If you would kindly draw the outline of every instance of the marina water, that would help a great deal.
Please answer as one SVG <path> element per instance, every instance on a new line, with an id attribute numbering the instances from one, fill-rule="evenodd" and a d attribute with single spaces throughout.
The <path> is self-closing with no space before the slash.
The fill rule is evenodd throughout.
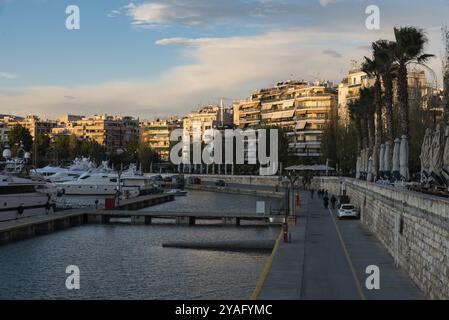
<path id="1" fill-rule="evenodd" d="M 270 252 L 232 252 L 163 248 L 162 243 L 167 241 L 234 240 L 264 240 L 276 238 L 279 231 L 278 227 L 204 225 L 192 227 L 175 225 L 134 225 L 122 223 L 106 225 L 87 225 L 0 246 L 0 299 L 187 299 L 247 299 L 254 288 L 259 275 Z M 145 209 L 150 210 L 230 212 L 255 212 L 257 197 L 194 191 L 190 191 L 186 197 L 177 197 L 176 201 Z M 65 272 L 67 265 L 77 265 L 80 270 L 80 290 L 68 290 L 64 284 L 68 275 Z M 266 206 L 278 206 L 278 200 L 272 200 Z"/>

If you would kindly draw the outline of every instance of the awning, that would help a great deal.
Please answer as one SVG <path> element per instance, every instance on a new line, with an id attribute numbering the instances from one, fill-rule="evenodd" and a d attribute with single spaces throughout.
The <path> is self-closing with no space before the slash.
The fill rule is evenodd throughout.
<path id="1" fill-rule="evenodd" d="M 262 114 L 262 119 L 268 119 L 266 118 L 273 119 L 288 118 L 292 118 L 294 115 L 294 110 L 290 110 L 286 111 L 273 112 Z"/>
<path id="2" fill-rule="evenodd" d="M 284 101 L 283 105 L 285 109 L 286 108 L 289 108 L 294 106 L 295 99 L 290 99 L 292 100 L 288 100 Z"/>
<path id="3" fill-rule="evenodd" d="M 261 111 L 262 110 L 269 110 L 271 109 L 273 105 L 280 104 L 282 103 L 279 102 L 274 102 L 270 103 L 262 103 Z"/>
<path id="4" fill-rule="evenodd" d="M 329 166 L 325 165 L 294 165 L 296 166 L 292 166 L 285 168 L 285 170 L 290 171 L 334 171 L 335 169 Z"/>
<path id="5" fill-rule="evenodd" d="M 297 121 L 295 129 L 301 130 L 305 129 L 306 125 L 307 125 L 307 121 L 305 120 L 299 120 L 301 121 Z"/>
<path id="6" fill-rule="evenodd" d="M 259 105 L 259 101 L 252 101 L 254 102 L 250 102 L 242 104 L 240 106 L 241 109 L 250 108 L 254 108 L 258 106 Z"/>

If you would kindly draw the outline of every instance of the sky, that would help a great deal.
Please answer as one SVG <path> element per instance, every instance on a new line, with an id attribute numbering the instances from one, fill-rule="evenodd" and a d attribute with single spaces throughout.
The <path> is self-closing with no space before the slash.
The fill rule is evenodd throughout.
<path id="1" fill-rule="evenodd" d="M 393 27 L 411 25 L 425 29 L 429 40 L 426 52 L 438 55 L 429 64 L 436 76 L 429 79 L 441 87 L 441 25 L 449 25 L 449 0 L 396 0 L 392 1 L 334 0 L 144 0 L 137 1 L 107 0 L 0 0 L 0 114 L 37 114 L 44 118 L 56 118 L 65 113 L 91 115 L 100 113 L 130 115 L 146 119 L 186 114 L 206 104 L 217 103 L 223 98 L 226 105 L 249 96 L 251 91 L 272 85 L 280 81 L 293 79 L 341 81 L 351 67 L 352 60 L 362 62 L 364 56 L 370 56 L 369 46 L 371 42 L 380 39 L 393 39 Z M 368 30 L 364 24 L 368 16 L 365 11 L 370 4 L 380 8 L 380 30 Z M 80 11 L 80 30 L 66 29 L 66 8 L 70 5 L 77 5 Z"/>

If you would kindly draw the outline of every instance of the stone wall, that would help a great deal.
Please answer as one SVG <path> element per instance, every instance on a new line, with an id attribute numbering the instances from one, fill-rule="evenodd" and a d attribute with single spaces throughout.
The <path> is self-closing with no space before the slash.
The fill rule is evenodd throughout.
<path id="1" fill-rule="evenodd" d="M 449 200 L 403 189 L 400 189 L 348 178 L 329 178 L 315 178 L 314 185 L 318 188 L 328 189 L 331 194 L 339 195 L 345 189 L 352 202 L 360 208 L 362 223 L 373 232 L 421 290 L 431 299 L 449 299 Z"/>
<path id="2" fill-rule="evenodd" d="M 262 176 L 240 175 L 212 175 L 190 174 L 184 174 L 185 178 L 187 178 L 190 176 L 199 177 L 203 181 L 214 182 L 218 180 L 223 180 L 227 183 L 243 184 L 254 185 L 261 185 L 276 186 L 279 182 L 279 176 Z"/>

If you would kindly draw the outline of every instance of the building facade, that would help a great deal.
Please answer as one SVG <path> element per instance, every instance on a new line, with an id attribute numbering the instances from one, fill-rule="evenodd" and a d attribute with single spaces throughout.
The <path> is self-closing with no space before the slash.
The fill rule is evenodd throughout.
<path id="1" fill-rule="evenodd" d="M 331 113 L 335 111 L 337 106 L 337 92 L 329 82 L 288 81 L 279 83 L 271 88 L 255 91 L 248 99 L 234 102 L 234 124 L 241 128 L 276 127 L 285 129 L 289 140 L 289 146 L 292 152 L 299 157 L 317 158 L 321 156 L 321 138 L 326 124 L 330 119 Z"/>
<path id="2" fill-rule="evenodd" d="M 345 125 L 349 125 L 349 115 L 348 106 L 350 102 L 355 100 L 360 97 L 360 90 L 367 87 L 374 85 L 374 79 L 371 78 L 364 72 L 359 68 L 353 68 L 338 86 L 338 118 L 341 124 Z"/>
<path id="3" fill-rule="evenodd" d="M 174 119 L 165 120 L 145 121 L 141 122 L 141 127 L 140 132 L 142 141 L 148 145 L 151 149 L 159 154 L 161 159 L 167 161 L 169 160 L 170 149 L 171 145 L 170 140 L 170 135 L 172 132 L 174 130 L 182 127 L 182 123 L 180 120 L 173 118 Z"/>
<path id="4" fill-rule="evenodd" d="M 127 142 L 139 138 L 139 120 L 128 116 L 111 116 L 104 114 L 90 117 L 84 117 L 66 124 L 66 128 L 70 134 L 73 134 L 80 139 L 90 139 L 106 147 L 106 151 L 112 153 L 124 147 Z"/>
<path id="5" fill-rule="evenodd" d="M 10 131 L 10 127 L 6 124 L 0 120 L 0 144 L 2 144 L 8 141 L 8 136 Z"/>
<path id="6" fill-rule="evenodd" d="M 3 116 L 2 122 L 11 128 L 16 125 L 20 125 L 28 129 L 34 140 L 36 134 L 51 135 L 53 128 L 57 127 L 58 122 L 54 120 L 45 120 L 41 119 L 37 116 L 33 115 L 27 115 L 25 118 L 13 116 Z"/>

